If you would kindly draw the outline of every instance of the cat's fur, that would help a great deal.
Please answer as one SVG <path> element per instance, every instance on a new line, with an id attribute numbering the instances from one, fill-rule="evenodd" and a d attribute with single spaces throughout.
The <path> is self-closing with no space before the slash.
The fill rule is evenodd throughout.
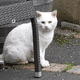
<path id="1" fill-rule="evenodd" d="M 20 62 L 24 62 L 29 61 L 34 57 L 33 48 L 33 41 L 32 32 L 32 28 L 31 23 L 25 23 L 23 24 L 22 24 L 18 26 L 11 31 L 6 38 L 3 49 L 3 53 L 4 54 L 0 55 L 0 59 L 4 60 L 6 63 L 13 63 L 18 64 Z M 54 33 L 54 31 L 57 25 L 57 10 L 52 11 L 54 12 L 44 12 L 36 11 L 37 15 L 37 19 L 39 30 L 39 39 L 40 43 L 39 41 L 40 45 L 40 62 L 43 67 L 49 66 L 50 65 L 48 61 L 46 60 L 45 59 L 45 51 L 46 49 L 53 39 Z"/>

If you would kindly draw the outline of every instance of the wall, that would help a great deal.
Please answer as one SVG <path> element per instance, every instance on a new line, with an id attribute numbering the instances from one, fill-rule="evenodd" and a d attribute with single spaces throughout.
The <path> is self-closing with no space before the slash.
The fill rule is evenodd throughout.
<path id="1" fill-rule="evenodd" d="M 61 21 L 65 21 L 77 24 L 80 24 L 80 0 L 54 0 L 53 6 L 53 10 L 56 9 L 58 10 L 58 20 Z"/>

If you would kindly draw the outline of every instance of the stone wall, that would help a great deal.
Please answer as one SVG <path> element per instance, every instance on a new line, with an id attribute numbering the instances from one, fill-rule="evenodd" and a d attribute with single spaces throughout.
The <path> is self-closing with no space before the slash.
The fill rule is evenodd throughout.
<path id="1" fill-rule="evenodd" d="M 80 0 L 54 0 L 53 6 L 53 10 L 56 9 L 58 10 L 58 20 L 61 21 L 65 21 L 77 24 L 80 24 Z"/>

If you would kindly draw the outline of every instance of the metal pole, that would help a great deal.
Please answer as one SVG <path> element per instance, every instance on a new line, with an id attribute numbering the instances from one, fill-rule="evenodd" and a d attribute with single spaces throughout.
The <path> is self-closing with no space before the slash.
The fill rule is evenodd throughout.
<path id="1" fill-rule="evenodd" d="M 35 70 L 35 77 L 39 78 L 40 77 L 42 76 L 41 71 L 40 59 L 40 55 L 39 44 L 39 35 L 37 22 L 35 18 L 31 18 L 32 27 L 33 33 L 33 39 L 34 51 L 34 58 Z"/>

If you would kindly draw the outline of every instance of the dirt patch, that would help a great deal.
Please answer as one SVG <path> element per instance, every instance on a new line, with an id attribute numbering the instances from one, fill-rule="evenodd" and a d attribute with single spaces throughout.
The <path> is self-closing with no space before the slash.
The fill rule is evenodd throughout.
<path id="1" fill-rule="evenodd" d="M 33 63 L 27 63 L 29 64 L 19 65 L 10 64 L 4 65 L 5 70 L 6 69 L 17 69 L 18 68 L 23 69 L 27 69 L 33 71 L 34 71 L 35 68 Z"/>

